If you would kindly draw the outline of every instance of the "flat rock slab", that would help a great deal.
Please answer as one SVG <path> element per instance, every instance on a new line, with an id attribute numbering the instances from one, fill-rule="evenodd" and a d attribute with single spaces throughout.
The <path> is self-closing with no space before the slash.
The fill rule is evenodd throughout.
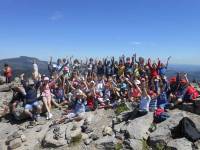
<path id="1" fill-rule="evenodd" d="M 149 135 L 149 131 L 148 131 L 153 121 L 153 113 L 149 112 L 147 115 L 140 117 L 130 121 L 130 122 L 126 128 L 126 132 L 129 138 L 132 139 L 136 139 L 141 140 L 146 139 L 146 141 Z"/>
<path id="2" fill-rule="evenodd" d="M 182 139 L 176 139 L 171 141 L 167 144 L 167 148 L 175 150 L 192 150 L 192 143 L 185 138 L 180 138 Z"/>

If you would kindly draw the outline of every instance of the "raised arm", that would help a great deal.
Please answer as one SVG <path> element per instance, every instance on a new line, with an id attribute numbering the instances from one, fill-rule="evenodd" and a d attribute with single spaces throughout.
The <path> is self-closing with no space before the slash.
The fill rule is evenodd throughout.
<path id="1" fill-rule="evenodd" d="M 169 62 L 169 61 L 171 58 L 171 56 L 169 56 L 167 60 L 166 67 L 167 69 Z"/>
<path id="2" fill-rule="evenodd" d="M 137 56 L 135 52 L 134 57 L 134 59 L 135 63 L 139 64 L 139 61 L 137 61 Z"/>
<path id="3" fill-rule="evenodd" d="M 161 62 L 159 58 L 158 57 L 157 68 L 160 68 L 161 64 Z"/>
<path id="4" fill-rule="evenodd" d="M 148 62 L 148 66 L 151 70 L 152 68 L 151 59 L 149 57 Z"/>
<path id="5" fill-rule="evenodd" d="M 132 88 L 133 85 L 128 78 L 125 78 L 125 80 Z"/>
<path id="6" fill-rule="evenodd" d="M 53 58 L 51 56 L 48 63 L 50 66 L 52 63 Z"/>
<path id="7" fill-rule="evenodd" d="M 184 77 L 187 83 L 190 83 L 186 72 L 184 75 Z"/>

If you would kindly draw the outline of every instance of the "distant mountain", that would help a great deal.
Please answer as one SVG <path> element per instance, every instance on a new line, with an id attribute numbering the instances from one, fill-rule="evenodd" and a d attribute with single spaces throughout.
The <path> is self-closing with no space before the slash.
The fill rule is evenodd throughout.
<path id="1" fill-rule="evenodd" d="M 42 61 L 36 58 L 31 57 L 21 56 L 21 57 L 5 59 L 0 60 L 0 67 L 2 71 L 3 68 L 5 63 L 9 64 L 13 69 L 13 72 L 15 76 L 24 73 L 27 75 L 25 76 L 31 76 L 32 71 L 33 67 L 33 60 L 37 60 L 36 61 L 39 67 L 39 72 L 42 73 L 47 73 L 48 71 L 48 65 L 47 61 Z"/>
<path id="2" fill-rule="evenodd" d="M 19 74 L 24 73 L 28 76 L 30 76 L 32 72 L 32 64 L 33 60 L 36 60 L 39 67 L 39 72 L 43 74 L 43 73 L 46 74 L 48 73 L 48 65 L 47 61 L 43 61 L 36 58 L 31 57 L 21 56 L 21 57 L 6 59 L 0 60 L 0 69 L 2 70 L 4 66 L 5 63 L 7 63 L 11 66 L 12 66 L 14 73 L 15 77 L 17 75 L 21 75 Z M 200 65 L 190 65 L 170 64 L 168 68 L 167 74 L 169 77 L 174 76 L 178 73 L 176 72 L 188 73 L 190 81 L 191 80 L 195 80 L 193 79 L 200 81 Z"/>
<path id="3" fill-rule="evenodd" d="M 184 73 L 188 73 L 188 78 L 189 76 L 190 81 L 196 80 L 200 81 L 200 65 L 189 65 L 185 64 L 187 65 L 181 64 L 170 64 L 168 68 L 168 70 L 167 74 L 169 77 L 172 76 L 176 75 L 179 72 Z"/>

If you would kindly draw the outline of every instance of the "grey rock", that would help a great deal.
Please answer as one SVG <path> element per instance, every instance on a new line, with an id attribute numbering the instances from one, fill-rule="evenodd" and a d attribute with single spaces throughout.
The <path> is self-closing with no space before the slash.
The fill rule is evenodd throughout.
<path id="1" fill-rule="evenodd" d="M 96 141 L 95 142 L 95 147 L 98 149 L 102 149 L 111 150 L 115 148 L 116 140 L 116 139 L 110 136 L 106 136 Z"/>
<path id="2" fill-rule="evenodd" d="M 65 138 L 65 133 L 66 125 L 64 124 L 65 125 L 61 125 L 57 126 L 59 127 L 59 133 L 61 133 L 61 135 L 59 135 L 59 139 L 55 139 L 55 132 L 54 128 L 52 128 L 48 131 L 47 132 L 44 137 L 43 140 L 42 145 L 47 148 L 57 148 L 62 146 L 67 145 L 67 140 Z"/>
<path id="3" fill-rule="evenodd" d="M 89 135 L 84 133 L 82 133 L 82 139 L 84 140 L 89 139 Z"/>
<path id="4" fill-rule="evenodd" d="M 26 136 L 23 134 L 22 133 L 21 138 L 22 142 L 26 142 L 27 140 Z"/>
<path id="5" fill-rule="evenodd" d="M 143 144 L 141 140 L 131 139 L 129 140 L 124 141 L 124 146 L 125 144 L 126 148 L 133 150 L 143 150 Z"/>
<path id="6" fill-rule="evenodd" d="M 12 141 L 18 138 L 21 138 L 22 133 L 21 135 L 20 133 L 16 131 L 17 132 L 14 132 L 10 135 L 7 137 L 6 144 L 9 145 L 11 141 Z"/>
<path id="7" fill-rule="evenodd" d="M 115 133 L 118 132 L 123 132 L 124 131 L 123 128 L 125 125 L 125 123 L 123 121 L 122 123 L 114 125 L 113 130 Z"/>
<path id="8" fill-rule="evenodd" d="M 158 144 L 161 145 L 167 145 L 167 144 L 171 139 L 172 141 L 171 133 L 171 129 L 179 124 L 179 121 L 185 116 L 187 115 L 183 112 L 179 112 L 175 111 L 170 113 L 171 118 L 170 118 L 167 120 L 157 125 L 157 129 L 153 132 L 151 133 L 149 137 L 149 142 L 151 143 L 149 143 L 152 147 L 156 147 Z"/>
<path id="9" fill-rule="evenodd" d="M 7 92 L 11 90 L 11 84 L 2 84 L 4 85 L 0 85 L 0 92 Z"/>
<path id="10" fill-rule="evenodd" d="M 123 141 L 124 141 L 124 134 L 122 134 L 118 132 L 115 133 L 115 138 L 120 140 Z"/>
<path id="11" fill-rule="evenodd" d="M 194 111 L 196 114 L 200 114 L 200 99 L 199 99 L 195 101 L 194 104 Z"/>
<path id="12" fill-rule="evenodd" d="M 10 142 L 8 148 L 12 150 L 13 149 L 17 149 L 15 148 L 21 147 L 22 143 L 21 138 L 17 138 L 11 141 Z"/>
<path id="13" fill-rule="evenodd" d="M 77 128 L 76 130 L 72 130 L 70 134 L 70 137 L 73 138 L 74 138 L 80 135 L 81 133 L 81 128 Z"/>
<path id="14" fill-rule="evenodd" d="M 99 136 L 93 133 L 94 134 L 92 134 L 88 137 L 90 138 L 94 141 L 98 140 L 99 138 Z"/>
<path id="15" fill-rule="evenodd" d="M 92 139 L 86 139 L 85 141 L 84 139 L 84 144 L 87 145 L 89 145 L 92 141 Z"/>
<path id="16" fill-rule="evenodd" d="M 200 148 L 200 140 L 199 140 L 195 142 L 194 145 L 197 150 L 199 150 Z"/>
<path id="17" fill-rule="evenodd" d="M 182 103 L 184 104 L 180 105 L 179 109 L 182 110 L 190 112 L 193 112 L 191 113 L 195 112 L 194 105 L 193 103 Z"/>
<path id="18" fill-rule="evenodd" d="M 0 76 L 0 85 L 4 84 L 6 82 L 6 78 L 4 76 Z"/>
<path id="19" fill-rule="evenodd" d="M 185 138 L 180 138 L 182 139 L 176 139 L 171 141 L 167 144 L 167 148 L 169 149 L 178 150 L 192 150 L 192 143 Z"/>
<path id="20" fill-rule="evenodd" d="M 107 126 L 107 127 L 104 128 L 102 133 L 103 135 L 104 136 L 109 135 L 110 137 L 113 133 L 112 128 Z"/>
<path id="21" fill-rule="evenodd" d="M 71 136 L 71 131 L 73 127 L 73 123 L 71 122 L 67 124 L 65 131 L 65 138 L 68 142 L 69 144 L 70 142 L 71 138 L 70 134 Z"/>
<path id="22" fill-rule="evenodd" d="M 131 122 L 127 125 L 126 130 L 126 135 L 128 138 L 141 140 L 144 139 L 146 140 L 148 138 L 149 132 L 150 131 L 148 131 L 150 127 L 152 122 L 153 122 L 153 113 L 150 113 L 150 111 L 147 115 L 140 117 L 130 121 Z"/>
<path id="23" fill-rule="evenodd" d="M 36 132 L 41 132 L 42 131 L 42 127 L 38 127 L 36 130 Z"/>

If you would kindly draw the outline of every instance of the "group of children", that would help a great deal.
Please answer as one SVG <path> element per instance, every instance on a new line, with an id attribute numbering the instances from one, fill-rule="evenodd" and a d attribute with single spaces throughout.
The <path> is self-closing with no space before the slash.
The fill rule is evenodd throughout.
<path id="1" fill-rule="evenodd" d="M 53 115 L 51 109 L 51 105 L 55 105 L 57 107 L 62 108 L 62 106 L 67 106 L 67 109 L 62 117 L 55 122 L 61 123 L 67 119 L 73 119 L 82 117 L 86 111 L 93 111 L 96 109 L 108 108 L 115 109 L 120 104 L 127 101 L 137 103 L 138 105 L 138 111 L 140 115 L 144 115 L 151 111 L 159 111 L 175 107 L 184 102 L 193 102 L 199 95 L 198 93 L 188 80 L 187 74 L 182 75 L 179 72 L 176 77 L 168 79 L 166 75 L 168 64 L 171 57 L 168 58 L 166 64 L 162 63 L 159 59 L 157 63 L 152 63 L 150 58 L 146 61 L 141 57 L 137 60 L 136 53 L 131 57 L 125 57 L 124 55 L 117 60 L 113 57 L 109 59 L 105 58 L 101 60 L 95 60 L 91 57 L 89 60 L 81 61 L 72 57 L 68 59 L 58 59 L 57 63 L 53 63 L 52 58 L 50 60 L 48 64 L 49 75 L 40 75 L 37 63 L 34 60 L 33 67 L 33 76 L 31 79 L 25 80 L 22 74 L 17 81 L 18 85 L 13 88 L 14 94 L 15 95 L 10 105 L 11 107 L 11 111 L 14 116 L 17 105 L 21 102 L 23 102 L 25 108 L 25 112 L 31 119 L 35 120 L 39 117 L 42 110 L 39 100 L 41 100 L 46 111 L 47 111 L 46 118 L 51 119 Z"/>

